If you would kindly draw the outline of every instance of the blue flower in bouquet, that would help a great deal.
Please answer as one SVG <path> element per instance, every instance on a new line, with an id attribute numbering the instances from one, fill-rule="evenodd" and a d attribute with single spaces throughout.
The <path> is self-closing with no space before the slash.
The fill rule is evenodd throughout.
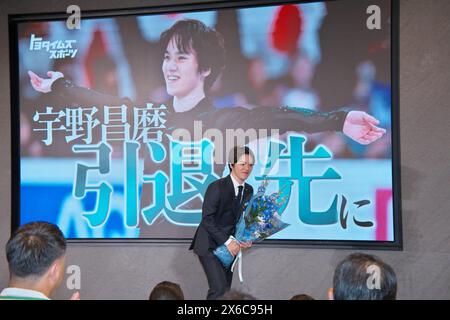
<path id="1" fill-rule="evenodd" d="M 270 195 L 265 195 L 266 188 L 268 181 L 264 180 L 261 184 L 256 195 L 244 206 L 244 212 L 236 226 L 235 238 L 241 242 L 259 242 L 289 226 L 289 224 L 283 222 L 280 217 L 288 197 L 284 189 Z M 221 245 L 213 252 L 226 268 L 230 268 L 234 258 L 225 245 Z"/>

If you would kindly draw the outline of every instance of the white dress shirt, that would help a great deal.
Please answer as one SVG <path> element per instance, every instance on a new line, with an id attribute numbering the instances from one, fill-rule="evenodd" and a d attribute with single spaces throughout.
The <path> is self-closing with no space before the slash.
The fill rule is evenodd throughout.
<path id="1" fill-rule="evenodd" d="M 231 179 L 233 183 L 235 194 L 235 196 L 237 196 L 239 191 L 239 188 L 237 187 L 242 186 L 244 189 L 245 182 L 241 184 L 239 184 L 239 183 L 233 175 L 234 174 L 230 174 Z"/>
<path id="2" fill-rule="evenodd" d="M 30 298 L 39 299 L 50 300 L 49 298 L 42 293 L 38 291 L 20 288 L 8 287 L 10 288 L 5 288 L 0 294 L 0 296 L 14 297 L 23 298 Z"/>

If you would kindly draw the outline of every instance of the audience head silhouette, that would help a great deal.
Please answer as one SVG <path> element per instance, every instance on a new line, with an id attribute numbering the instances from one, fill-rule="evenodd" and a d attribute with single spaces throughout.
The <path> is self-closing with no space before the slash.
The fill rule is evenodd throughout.
<path id="1" fill-rule="evenodd" d="M 336 300 L 395 300 L 397 291 L 397 281 L 395 272 L 389 265 L 376 256 L 366 254 L 356 253 L 348 256 L 336 267 L 333 282 L 332 298 Z"/>
<path id="2" fill-rule="evenodd" d="M 289 300 L 316 300 L 313 297 L 307 294 L 297 294 L 299 295 L 295 295 Z"/>
<path id="3" fill-rule="evenodd" d="M 238 290 L 232 289 L 228 291 L 218 300 L 257 300 L 256 298 L 249 294 Z"/>
<path id="4" fill-rule="evenodd" d="M 13 288 L 21 290 L 25 292 L 29 290 L 40 293 L 47 297 L 51 294 L 53 290 L 59 286 L 64 276 L 65 266 L 66 241 L 61 231 L 56 225 L 45 222 L 33 222 L 24 225 L 17 229 L 12 235 L 6 245 L 6 255 L 8 263 L 10 275 L 9 288 Z"/>
<path id="5" fill-rule="evenodd" d="M 153 289 L 151 293 L 150 292 L 149 300 L 184 300 L 184 296 L 183 292 L 181 288 L 178 284 L 171 282 L 167 281 L 163 281 L 163 282 L 158 283 Z"/>

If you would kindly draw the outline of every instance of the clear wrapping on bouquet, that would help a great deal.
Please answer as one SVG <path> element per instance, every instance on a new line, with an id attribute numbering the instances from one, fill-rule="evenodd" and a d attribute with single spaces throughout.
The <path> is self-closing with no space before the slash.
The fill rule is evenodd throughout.
<path id="1" fill-rule="evenodd" d="M 284 229 L 289 225 L 281 220 L 281 215 L 285 208 L 286 202 L 289 198 L 289 194 L 285 193 L 286 186 L 281 190 L 270 195 L 265 194 L 268 181 L 264 179 L 257 192 L 244 206 L 243 212 L 236 226 L 235 239 L 241 242 L 259 242 Z M 214 253 L 227 269 L 231 268 L 235 257 L 229 251 L 224 244 L 215 249 Z"/>

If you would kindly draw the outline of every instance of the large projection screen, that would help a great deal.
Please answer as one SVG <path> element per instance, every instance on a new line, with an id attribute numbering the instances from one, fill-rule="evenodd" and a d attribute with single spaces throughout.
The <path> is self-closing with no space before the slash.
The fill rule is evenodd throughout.
<path id="1" fill-rule="evenodd" d="M 310 2 L 245 1 L 88 12 L 82 11 L 81 20 L 71 20 L 67 13 L 10 17 L 12 140 L 12 230 L 29 221 L 47 221 L 57 224 L 70 241 L 104 242 L 189 242 L 201 220 L 203 196 L 209 183 L 229 174 L 227 154 L 234 144 L 249 146 L 255 154 L 255 166 L 248 181 L 256 191 L 264 179 L 268 182 L 267 193 L 283 191 L 287 198 L 281 217 L 290 226 L 266 240 L 263 244 L 402 249 L 401 228 L 398 117 L 398 3 L 391 0 L 338 0 Z"/>

